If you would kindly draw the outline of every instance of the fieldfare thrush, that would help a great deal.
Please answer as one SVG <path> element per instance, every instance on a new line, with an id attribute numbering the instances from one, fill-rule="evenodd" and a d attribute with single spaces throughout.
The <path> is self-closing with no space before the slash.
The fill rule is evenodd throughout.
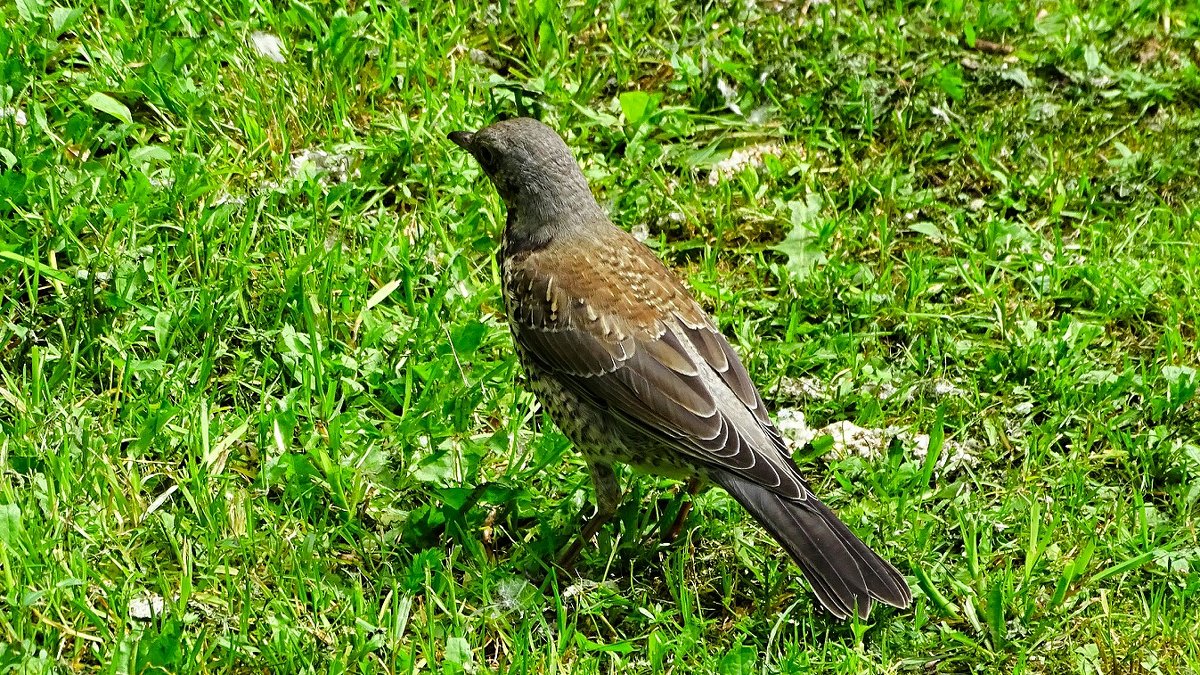
<path id="1" fill-rule="evenodd" d="M 553 420 L 586 459 L 595 488 L 597 507 L 568 558 L 616 512 L 622 494 L 612 466 L 618 462 L 652 474 L 720 485 L 757 520 L 800 566 L 823 606 L 837 618 L 867 617 L 874 601 L 904 609 L 912 600 L 905 577 L 864 543 L 810 491 L 768 414 L 763 400 L 726 338 L 681 282 L 645 245 L 612 223 L 595 200 L 567 145 L 552 129 L 531 118 L 500 121 L 477 132 L 453 132 L 448 138 L 476 158 L 508 207 L 500 256 L 504 302 L 514 341 L 530 387 Z"/>

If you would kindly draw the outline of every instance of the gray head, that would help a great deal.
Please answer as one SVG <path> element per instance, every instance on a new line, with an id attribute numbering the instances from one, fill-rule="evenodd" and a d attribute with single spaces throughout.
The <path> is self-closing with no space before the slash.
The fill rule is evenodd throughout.
<path id="1" fill-rule="evenodd" d="M 601 213 L 581 172 L 568 147 L 553 129 L 531 118 L 515 118 L 498 122 L 476 132 L 457 131 L 448 135 L 449 139 L 472 154 L 495 186 L 508 208 L 510 229 L 527 230 L 518 234 L 534 236 L 537 230 L 548 227 L 560 229 L 582 219 L 589 219 Z"/>

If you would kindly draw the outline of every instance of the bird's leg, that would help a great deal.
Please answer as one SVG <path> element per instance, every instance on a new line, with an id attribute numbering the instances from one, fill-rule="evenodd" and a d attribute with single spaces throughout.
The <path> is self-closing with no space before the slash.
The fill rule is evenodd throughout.
<path id="1" fill-rule="evenodd" d="M 596 496 L 596 510 L 593 516 L 586 520 L 580 533 L 559 558 L 558 565 L 565 570 L 571 569 L 584 544 L 592 539 L 598 532 L 615 514 L 620 504 L 621 492 L 620 485 L 610 464 L 590 461 L 588 464 Z"/>
<path id="2" fill-rule="evenodd" d="M 682 530 L 693 504 L 693 498 L 698 492 L 702 484 L 702 479 L 698 477 L 692 477 L 687 483 L 685 489 L 689 499 L 681 504 L 677 516 L 672 524 L 663 534 L 662 539 L 663 543 L 673 543 Z"/>

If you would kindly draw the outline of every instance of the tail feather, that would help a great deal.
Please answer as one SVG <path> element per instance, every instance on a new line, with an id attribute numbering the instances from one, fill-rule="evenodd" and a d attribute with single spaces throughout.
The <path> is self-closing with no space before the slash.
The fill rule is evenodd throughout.
<path id="1" fill-rule="evenodd" d="M 716 471 L 710 476 L 742 505 L 788 552 L 801 568 L 822 605 L 837 618 L 844 619 L 856 612 L 860 618 L 868 618 L 873 601 L 904 609 L 911 603 L 911 591 L 900 573 L 865 544 L 826 506 L 811 494 L 804 500 L 788 500 L 763 487 L 731 473 Z"/>

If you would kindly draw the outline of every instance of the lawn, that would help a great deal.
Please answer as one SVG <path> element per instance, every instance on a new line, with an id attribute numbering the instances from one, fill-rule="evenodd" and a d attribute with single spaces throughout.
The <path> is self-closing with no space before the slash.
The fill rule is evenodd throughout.
<path id="1" fill-rule="evenodd" d="M 1200 87 L 1200 3 L 1172 0 L 672 3 L 390 3 L 13 0 L 0 13 L 0 672 L 789 673 L 793 672 L 1186 673 L 1200 671 Z M 567 575 L 550 564 L 593 503 L 583 462 L 524 389 L 503 313 L 495 252 L 505 213 L 474 161 L 444 137 L 516 114 L 537 116 L 564 134 L 612 221 L 644 238 L 690 285 L 744 359 L 818 494 L 909 579 L 916 601 L 906 612 L 879 607 L 868 622 L 841 624 L 823 612 L 782 550 L 719 489 L 700 494 L 680 540 L 659 546 L 657 528 L 682 505 L 673 481 L 625 473 L 625 506 Z"/>

